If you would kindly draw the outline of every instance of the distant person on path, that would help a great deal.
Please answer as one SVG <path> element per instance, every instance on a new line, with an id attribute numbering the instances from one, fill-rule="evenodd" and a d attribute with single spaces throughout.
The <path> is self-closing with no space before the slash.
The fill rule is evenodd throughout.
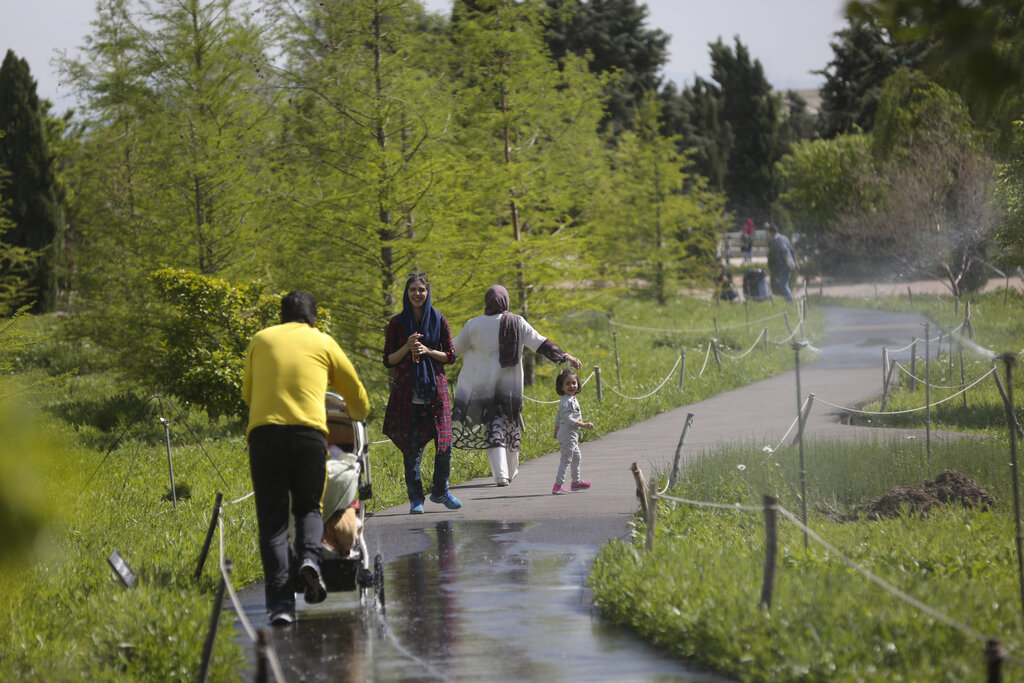
<path id="1" fill-rule="evenodd" d="M 732 251 L 731 236 L 726 235 L 724 239 L 723 250 L 723 260 L 728 264 L 731 258 Z"/>
<path id="2" fill-rule="evenodd" d="M 452 448 L 451 403 L 444 365 L 455 361 L 449 325 L 445 317 L 432 306 L 430 283 L 425 273 L 409 274 L 404 290 L 402 312 L 391 318 L 386 329 L 383 362 L 385 367 L 395 369 L 382 430 L 403 454 L 405 479 L 411 514 L 423 514 L 424 493 L 420 471 L 420 465 L 426 444 L 433 438 L 435 446 L 434 466 L 430 500 L 452 510 L 459 509 L 463 504 L 448 491 Z"/>
<path id="3" fill-rule="evenodd" d="M 740 247 L 745 265 L 752 263 L 752 259 L 755 227 L 754 222 L 751 218 L 747 218 L 743 227 L 740 238 Z"/>
<path id="4" fill-rule="evenodd" d="M 456 355 L 463 358 L 463 366 L 458 379 L 452 416 L 455 448 L 471 450 L 486 450 L 490 466 L 497 486 L 508 486 L 518 473 L 520 438 L 520 421 L 523 399 L 522 351 L 525 346 L 556 363 L 567 362 L 573 368 L 581 368 L 580 360 L 566 353 L 541 335 L 522 317 L 509 312 L 509 294 L 503 286 L 495 285 L 488 289 L 484 297 L 485 313 L 468 321 L 453 341 Z"/>
<path id="5" fill-rule="evenodd" d="M 773 224 L 768 224 L 769 240 L 768 263 L 772 288 L 777 293 L 781 295 L 790 304 L 794 303 L 789 283 L 792 272 L 798 268 L 795 252 L 789 239 L 778 231 L 777 227 Z"/>
<path id="6" fill-rule="evenodd" d="M 250 466 L 258 528 L 260 555 L 264 571 L 266 604 L 271 624 L 286 625 L 295 621 L 295 587 L 290 579 L 288 543 L 289 505 L 295 520 L 294 548 L 299 564 L 298 574 L 307 603 L 323 602 L 327 593 L 320 571 L 320 552 L 324 526 L 320 507 L 326 479 L 326 438 L 328 431 L 325 399 L 328 383 L 343 396 L 351 419 L 364 420 L 369 410 L 369 398 L 350 361 L 334 339 L 316 329 L 316 301 L 310 293 L 293 290 L 281 300 L 280 324 L 263 329 L 252 338 L 245 357 L 242 393 L 250 411 L 247 432 Z"/>
<path id="7" fill-rule="evenodd" d="M 591 487 L 591 482 L 581 480 L 581 454 L 578 443 L 580 429 L 594 429 L 594 422 L 583 422 L 581 410 L 576 396 L 581 388 L 577 374 L 572 369 L 565 369 L 557 376 L 555 385 L 556 391 L 561 397 L 556 415 L 553 436 L 558 440 L 561 450 L 560 462 L 552 492 L 556 495 L 570 493 L 564 486 L 571 465 L 571 491 L 585 491 Z"/>

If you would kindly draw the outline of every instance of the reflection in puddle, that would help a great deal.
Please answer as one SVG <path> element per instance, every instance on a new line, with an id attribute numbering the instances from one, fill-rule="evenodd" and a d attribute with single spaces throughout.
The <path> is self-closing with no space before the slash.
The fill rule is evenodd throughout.
<path id="1" fill-rule="evenodd" d="M 299 619 L 295 626 L 271 630 L 274 645 L 288 680 L 336 681 L 498 680 L 537 681 L 566 680 L 724 680 L 687 669 L 682 663 L 663 657 L 622 630 L 609 627 L 590 613 L 590 597 L 584 583 L 594 548 L 534 544 L 523 541 L 526 524 L 494 522 L 442 522 L 424 531 L 435 537 L 429 551 L 396 558 L 385 567 L 386 617 L 360 608 L 357 593 L 335 593 L 315 608 L 299 604 Z"/>

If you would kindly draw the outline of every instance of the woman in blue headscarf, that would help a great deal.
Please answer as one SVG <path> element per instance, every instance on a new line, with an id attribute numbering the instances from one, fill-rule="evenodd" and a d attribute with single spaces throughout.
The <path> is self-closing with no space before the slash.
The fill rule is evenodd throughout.
<path id="1" fill-rule="evenodd" d="M 450 493 L 448 486 L 452 448 L 451 405 L 444 365 L 455 361 L 449 323 L 432 305 L 429 280 L 424 272 L 409 275 L 405 286 L 402 312 L 392 318 L 387 326 L 383 358 L 384 367 L 395 369 L 382 431 L 403 453 L 406 484 L 411 514 L 423 514 L 424 492 L 420 474 L 420 465 L 425 445 L 432 439 L 435 444 L 435 460 L 430 500 L 453 510 L 460 508 L 463 503 Z"/>

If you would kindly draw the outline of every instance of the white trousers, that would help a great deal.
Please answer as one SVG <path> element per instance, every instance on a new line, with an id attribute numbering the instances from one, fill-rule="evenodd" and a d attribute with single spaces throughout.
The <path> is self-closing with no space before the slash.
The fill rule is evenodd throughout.
<path id="1" fill-rule="evenodd" d="M 496 482 L 502 479 L 510 481 L 515 477 L 518 472 L 519 458 L 519 451 L 510 451 L 503 447 L 492 447 L 487 449 L 487 454 L 490 467 Z"/>

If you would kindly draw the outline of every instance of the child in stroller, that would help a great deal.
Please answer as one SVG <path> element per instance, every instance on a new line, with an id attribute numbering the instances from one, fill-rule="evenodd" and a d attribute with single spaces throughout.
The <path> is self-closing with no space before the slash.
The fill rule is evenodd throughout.
<path id="1" fill-rule="evenodd" d="M 324 521 L 321 555 L 321 572 L 328 592 L 359 590 L 364 607 L 368 602 L 371 588 L 377 605 L 382 609 L 384 605 L 383 576 L 383 560 L 379 553 L 374 559 L 374 568 L 370 567 L 369 554 L 363 538 L 365 507 L 363 502 L 373 497 L 368 453 L 369 447 L 364 423 L 350 419 L 341 395 L 328 392 L 325 397 L 328 426 L 327 444 L 328 448 L 326 482 L 321 504 Z"/>

